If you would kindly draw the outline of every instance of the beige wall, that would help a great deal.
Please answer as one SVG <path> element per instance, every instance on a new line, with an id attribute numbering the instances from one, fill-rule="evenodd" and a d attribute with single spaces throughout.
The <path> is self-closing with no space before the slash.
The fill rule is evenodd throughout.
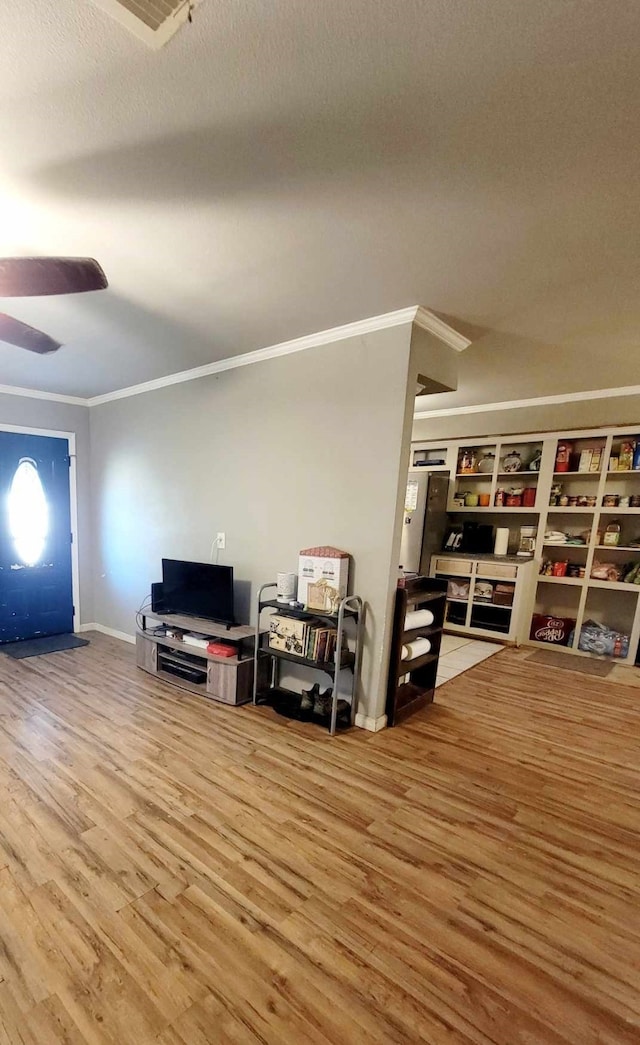
<path id="1" fill-rule="evenodd" d="M 355 338 L 94 407 L 91 412 L 94 497 L 96 621 L 119 631 L 133 633 L 135 611 L 159 576 L 163 556 L 207 561 L 216 531 L 226 532 L 226 548 L 219 561 L 235 566 L 239 617 L 248 620 L 259 584 L 274 579 L 277 570 L 296 570 L 299 549 L 328 542 L 349 551 L 355 559 L 351 587 L 368 603 L 360 712 L 376 719 L 384 710 L 390 601 L 397 574 L 397 554 L 394 550 L 398 516 L 398 491 L 405 481 L 416 373 L 429 367 L 424 347 L 419 360 L 411 348 L 411 325 Z"/>
<path id="2" fill-rule="evenodd" d="M 489 435 L 539 432 L 613 426 L 640 426 L 640 396 L 626 396 L 607 399 L 598 399 L 575 403 L 569 402 L 557 405 L 503 410 L 470 414 L 462 414 L 414 421 L 412 440 L 451 439 Z"/>
<path id="3" fill-rule="evenodd" d="M 26 428 L 76 433 L 77 471 L 79 580 L 80 586 L 80 623 L 88 623 L 94 621 L 90 500 L 91 496 L 89 418 L 89 408 L 20 396 L 0 394 L 0 425 L 13 425 Z"/>
<path id="4" fill-rule="evenodd" d="M 512 333 L 467 331 L 474 341 L 461 355 L 457 390 L 443 397 L 442 407 L 502 402 L 545 396 L 640 385 L 640 354 L 637 350 L 637 338 L 617 338 L 615 330 L 591 331 L 576 326 L 575 344 L 555 344 L 532 341 Z M 428 404 L 419 402 L 418 408 L 430 409 Z M 563 328 L 558 315 L 558 327 Z"/>

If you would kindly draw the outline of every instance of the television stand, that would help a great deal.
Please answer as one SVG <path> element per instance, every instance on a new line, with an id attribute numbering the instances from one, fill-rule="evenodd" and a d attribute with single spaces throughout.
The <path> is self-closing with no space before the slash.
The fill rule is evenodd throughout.
<path id="1" fill-rule="evenodd" d="M 141 614 L 141 626 L 136 633 L 136 657 L 138 667 L 159 679 L 186 691 L 199 694 L 214 700 L 233 705 L 247 703 L 252 699 L 254 666 L 253 647 L 255 629 L 248 626 L 234 626 L 180 614 L 166 614 L 148 610 Z M 159 632 L 158 627 L 148 627 L 148 617 L 171 629 L 198 633 L 212 639 L 220 638 L 236 647 L 236 656 L 224 657 L 209 653 L 203 648 L 190 645 L 179 638 L 169 637 Z"/>

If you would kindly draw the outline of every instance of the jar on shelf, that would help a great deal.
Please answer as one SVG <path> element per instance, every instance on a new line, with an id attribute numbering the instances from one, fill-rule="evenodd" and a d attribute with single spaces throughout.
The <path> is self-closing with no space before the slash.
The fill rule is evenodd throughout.
<path id="1" fill-rule="evenodd" d="M 621 536 L 621 524 L 618 520 L 612 522 L 607 526 L 603 536 L 603 545 L 615 547 L 615 546 L 619 545 Z"/>
<path id="2" fill-rule="evenodd" d="M 506 507 L 522 507 L 522 489 L 514 487 L 506 493 Z"/>
<path id="3" fill-rule="evenodd" d="M 462 453 L 459 459 L 458 466 L 458 470 L 459 474 L 475 474 L 478 470 L 476 450 L 472 449 L 465 449 Z"/>
<path id="4" fill-rule="evenodd" d="M 505 455 L 503 462 L 503 472 L 516 472 L 522 470 L 522 461 L 520 453 L 514 450 Z"/>
<path id="5" fill-rule="evenodd" d="M 506 493 L 503 488 L 499 488 L 496 492 L 494 502 L 495 507 L 504 507 L 506 498 Z"/>
<path id="6" fill-rule="evenodd" d="M 495 464 L 495 454 L 488 452 L 482 454 L 477 466 L 477 472 L 485 474 L 489 474 L 493 473 Z"/>
<path id="7" fill-rule="evenodd" d="M 523 492 L 522 497 L 522 503 L 523 507 L 535 507 L 536 500 L 537 488 L 535 487 L 526 487 Z"/>

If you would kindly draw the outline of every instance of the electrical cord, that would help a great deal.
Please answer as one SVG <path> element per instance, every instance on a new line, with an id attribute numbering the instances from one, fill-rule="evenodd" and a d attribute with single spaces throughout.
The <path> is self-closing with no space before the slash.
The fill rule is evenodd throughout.
<path id="1" fill-rule="evenodd" d="M 142 631 L 142 618 L 145 611 L 151 608 L 152 601 L 151 592 L 143 599 L 139 608 L 136 612 L 136 622 L 138 630 Z"/>

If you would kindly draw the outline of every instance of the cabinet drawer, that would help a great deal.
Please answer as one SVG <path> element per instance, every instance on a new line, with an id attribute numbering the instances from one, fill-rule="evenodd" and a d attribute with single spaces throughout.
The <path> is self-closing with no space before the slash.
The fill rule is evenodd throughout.
<path id="1" fill-rule="evenodd" d="M 510 564 L 487 562 L 477 562 L 477 568 L 476 573 L 478 577 L 502 578 L 515 580 L 517 578 L 518 566 L 515 564 Z"/>
<path id="2" fill-rule="evenodd" d="M 433 561 L 435 565 L 435 571 L 459 575 L 471 575 L 473 566 L 472 561 L 466 560 L 461 560 L 450 558 L 437 557 Z"/>

